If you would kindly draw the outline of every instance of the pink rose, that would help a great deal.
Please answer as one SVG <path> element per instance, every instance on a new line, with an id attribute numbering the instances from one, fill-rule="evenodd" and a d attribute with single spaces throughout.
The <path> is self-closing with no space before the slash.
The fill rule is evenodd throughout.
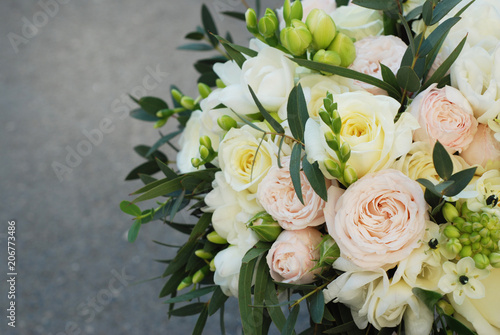
<path id="1" fill-rule="evenodd" d="M 319 250 L 318 246 L 322 240 L 321 232 L 313 228 L 304 228 L 306 229 L 291 231 L 283 231 L 274 243 L 268 253 L 266 258 L 270 271 L 271 276 L 275 281 L 287 283 L 302 284 L 310 283 L 314 281 L 314 275 L 320 272 L 321 268 L 311 271 L 319 258 Z"/>
<path id="2" fill-rule="evenodd" d="M 421 127 L 414 132 L 413 139 L 416 141 L 422 141 L 430 143 L 432 147 L 437 140 L 452 154 L 457 151 L 461 152 L 470 145 L 477 130 L 478 123 L 473 114 L 472 108 L 460 91 L 450 86 L 446 86 L 440 89 L 436 88 L 438 84 L 433 84 L 429 88 L 417 95 L 407 110 L 417 118 Z"/>
<path id="3" fill-rule="evenodd" d="M 487 169 L 500 168 L 500 142 L 494 138 L 494 133 L 486 124 L 479 124 L 475 135 L 472 142 L 466 150 L 462 151 L 460 155 L 468 164 L 473 165 L 477 164 L 482 166 Z"/>
<path id="4" fill-rule="evenodd" d="M 301 181 L 304 204 L 301 203 L 296 194 L 291 178 L 289 168 L 289 159 L 285 158 L 282 161 L 283 169 L 276 166 L 271 167 L 267 174 L 258 186 L 257 195 L 257 200 L 262 206 L 279 224 L 283 228 L 287 230 L 297 230 L 312 226 L 317 226 L 324 223 L 323 207 L 325 206 L 325 201 L 320 198 L 312 188 L 303 171 L 300 172 Z"/>
<path id="5" fill-rule="evenodd" d="M 393 36 L 378 36 L 374 37 L 366 37 L 354 43 L 356 50 L 356 58 L 349 68 L 365 74 L 367 74 L 379 79 L 382 79 L 380 63 L 384 64 L 391 69 L 393 73 L 397 73 L 399 69 L 401 61 L 405 52 L 406 52 L 407 46 L 400 38 Z M 386 91 L 372 85 L 359 81 L 355 83 L 372 94 L 381 95 L 387 95 Z"/>
<path id="6" fill-rule="evenodd" d="M 366 175 L 352 185 L 338 198 L 339 193 L 332 186 L 329 190 L 329 198 L 324 210 L 328 231 L 337 243 L 343 256 L 362 268 L 368 270 L 374 270 L 378 268 L 390 269 L 398 262 L 408 257 L 412 250 L 420 246 L 426 229 L 427 207 L 422 189 L 418 183 L 396 170 L 388 169 Z"/>

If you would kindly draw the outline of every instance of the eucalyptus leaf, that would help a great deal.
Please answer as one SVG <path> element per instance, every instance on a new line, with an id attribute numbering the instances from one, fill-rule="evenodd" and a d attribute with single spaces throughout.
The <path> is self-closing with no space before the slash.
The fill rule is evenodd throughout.
<path id="1" fill-rule="evenodd" d="M 191 32 L 187 34 L 184 38 L 186 39 L 197 40 L 201 40 L 203 39 L 205 35 L 204 34 L 197 31 L 193 32 Z"/>
<path id="2" fill-rule="evenodd" d="M 120 204 L 120 209 L 125 213 L 134 216 L 138 216 L 142 213 L 140 208 L 136 205 L 128 201 L 122 201 Z"/>
<path id="3" fill-rule="evenodd" d="M 433 312 L 436 305 L 438 301 L 442 299 L 442 295 L 434 291 L 426 290 L 420 288 L 414 287 L 412 290 L 413 294 L 418 298 Z"/>
<path id="4" fill-rule="evenodd" d="M 451 197 L 455 196 L 461 192 L 467 186 L 474 176 L 477 167 L 473 167 L 468 169 L 460 171 L 452 175 L 448 180 L 455 182 L 443 191 L 444 195 Z"/>
<path id="5" fill-rule="evenodd" d="M 171 311 L 169 311 L 169 315 L 178 316 L 187 316 L 199 314 L 205 307 L 206 304 L 201 302 L 197 302 L 179 308 Z"/>
<path id="6" fill-rule="evenodd" d="M 182 45 L 176 48 L 179 50 L 199 51 L 207 51 L 215 49 L 213 47 L 213 46 L 203 43 L 189 43 L 187 44 Z"/>
<path id="7" fill-rule="evenodd" d="M 178 177 L 178 176 L 168 165 L 157 159 L 156 162 L 158 165 L 158 166 L 168 179 L 174 179 Z"/>
<path id="8" fill-rule="evenodd" d="M 397 9 L 397 6 L 396 1 L 392 0 L 353 0 L 352 3 L 363 7 L 372 9 L 377 10 L 389 11 L 390 10 Z"/>
<path id="9" fill-rule="evenodd" d="M 426 179 L 420 178 L 416 180 L 416 181 L 422 185 L 429 191 L 436 195 L 436 196 L 441 197 L 441 193 L 437 191 L 434 184 L 430 181 Z"/>
<path id="10" fill-rule="evenodd" d="M 173 298 L 168 299 L 163 303 L 174 303 L 188 301 L 205 295 L 215 291 L 219 286 L 210 286 L 202 288 L 201 288 Z"/>
<path id="11" fill-rule="evenodd" d="M 435 169 L 439 176 L 444 180 L 448 180 L 453 172 L 453 163 L 449 154 L 442 144 L 437 140 L 433 149 L 433 161 Z"/>
<path id="12" fill-rule="evenodd" d="M 426 0 L 423 5 L 422 10 L 422 17 L 425 24 L 426 25 L 430 27 L 433 16 L 433 10 L 434 4 L 433 0 Z"/>
<path id="13" fill-rule="evenodd" d="M 297 319 L 300 309 L 300 305 L 298 304 L 292 308 L 288 317 L 282 330 L 281 335 L 292 335 L 294 332 L 294 330 Z"/>
<path id="14" fill-rule="evenodd" d="M 161 137 L 154 145 L 150 147 L 145 156 L 147 158 L 149 157 L 161 146 L 174 138 L 182 132 L 183 131 L 180 130 L 176 131 Z M 165 160 L 167 159 L 162 159 Z"/>
<path id="15" fill-rule="evenodd" d="M 172 274 L 163 287 L 159 295 L 159 298 L 162 298 L 175 292 L 178 286 L 181 282 L 186 276 L 186 274 L 182 271 L 177 271 Z"/>
<path id="16" fill-rule="evenodd" d="M 225 12 L 221 12 L 221 14 L 243 21 L 245 21 L 245 13 L 233 11 L 223 11 Z"/>
<path id="17" fill-rule="evenodd" d="M 278 295 L 276 290 L 275 285 L 270 277 L 267 284 L 266 295 L 265 301 L 267 310 L 274 324 L 275 324 L 279 331 L 283 331 L 282 330 L 286 322 L 286 318 L 280 306 L 276 306 L 279 304 Z"/>
<path id="18" fill-rule="evenodd" d="M 352 334 L 356 331 L 359 330 L 354 321 L 350 321 L 345 323 L 344 323 L 332 328 L 325 331 L 323 332 L 326 334 L 341 334 L 345 333 L 348 334 Z"/>
<path id="19" fill-rule="evenodd" d="M 159 118 L 155 115 L 150 114 L 145 111 L 144 109 L 140 108 L 136 109 L 135 109 L 130 112 L 130 116 L 134 118 L 142 121 L 151 122 L 155 122 L 159 120 Z"/>
<path id="20" fill-rule="evenodd" d="M 300 84 L 293 88 L 289 95 L 287 107 L 287 117 L 289 126 L 294 138 L 304 143 L 304 136 L 305 126 L 307 121 L 309 117 L 307 105 L 303 91 Z"/>
<path id="21" fill-rule="evenodd" d="M 410 92 L 415 92 L 419 90 L 421 84 L 420 83 L 420 79 L 416 72 L 410 67 L 408 66 L 402 66 L 398 71 L 396 77 L 399 84 L 401 88 L 405 89 Z"/>
<path id="22" fill-rule="evenodd" d="M 129 229 L 128 234 L 128 241 L 131 243 L 133 243 L 137 238 L 141 225 L 141 220 L 135 220 L 131 228 Z"/>
<path id="23" fill-rule="evenodd" d="M 157 112 L 164 109 L 168 109 L 168 106 L 166 102 L 161 99 L 156 97 L 146 96 L 139 99 L 138 103 L 143 110 L 152 115 L 155 116 Z"/>
<path id="24" fill-rule="evenodd" d="M 252 308 L 251 291 L 254 268 L 258 258 L 254 258 L 247 262 L 243 262 L 240 270 L 238 286 L 239 287 L 238 296 L 238 302 L 241 320 L 244 334 L 257 334 L 256 329 L 257 325 L 254 323 L 253 316 Z"/>
<path id="25" fill-rule="evenodd" d="M 459 4 L 462 0 L 443 0 L 439 2 L 438 2 L 433 11 L 432 15 L 432 19 L 429 25 L 433 25 L 437 23 L 452 10 L 455 6 Z"/>
<path id="26" fill-rule="evenodd" d="M 150 175 L 154 174 L 159 171 L 160 171 L 156 162 L 152 161 L 148 161 L 133 169 L 126 177 L 125 180 L 131 180 L 140 179 L 139 174 L 145 174 Z"/>
<path id="27" fill-rule="evenodd" d="M 322 322 L 325 308 L 325 302 L 323 292 L 322 290 L 318 290 L 318 292 L 312 295 L 310 303 L 310 311 L 311 317 L 313 322 L 319 324 Z"/>
<path id="28" fill-rule="evenodd" d="M 384 81 L 388 83 L 395 88 L 395 89 L 400 90 L 400 87 L 397 80 L 395 75 L 390 68 L 385 65 L 381 63 L 380 62 L 381 72 L 382 76 Z"/>
<path id="29" fill-rule="evenodd" d="M 204 327 L 205 327 L 208 317 L 208 307 L 206 303 L 203 305 L 205 305 L 201 312 L 194 329 L 192 335 L 202 335 Z"/>
<path id="30" fill-rule="evenodd" d="M 441 39 L 442 39 L 447 35 L 450 30 L 460 19 L 459 17 L 453 17 L 448 19 L 442 23 L 434 30 L 432 32 L 422 44 L 419 51 L 419 55 L 425 55 L 429 53 L 435 45 L 437 45 Z"/>
<path id="31" fill-rule="evenodd" d="M 321 171 L 317 162 L 314 162 L 312 165 L 307 159 L 307 155 L 302 159 L 303 170 L 310 184 L 313 189 L 323 200 L 327 201 L 327 192 L 325 180 L 324 176 Z"/>
<path id="32" fill-rule="evenodd" d="M 220 287 L 221 286 L 217 286 L 210 300 L 208 311 L 209 316 L 210 316 L 216 313 L 224 304 L 229 297 L 226 294 L 225 295 Z"/>
<path id="33" fill-rule="evenodd" d="M 292 149 L 289 168 L 291 180 L 295 190 L 297 197 L 302 204 L 304 204 L 303 196 L 302 195 L 301 176 L 300 171 L 302 146 L 296 142 Z"/>
<path id="34" fill-rule="evenodd" d="M 205 4 L 202 4 L 202 13 L 201 11 L 202 19 L 202 23 L 205 30 L 206 31 L 212 45 L 212 46 L 216 47 L 218 44 L 217 38 L 213 35 L 218 35 L 218 31 L 212 16 L 208 8 Z"/>

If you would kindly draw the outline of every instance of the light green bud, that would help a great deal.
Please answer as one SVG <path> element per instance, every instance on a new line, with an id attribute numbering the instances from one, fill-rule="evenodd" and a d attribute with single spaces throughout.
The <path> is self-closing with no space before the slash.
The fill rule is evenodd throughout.
<path id="1" fill-rule="evenodd" d="M 439 300 L 437 304 L 437 306 L 441 308 L 445 314 L 451 316 L 455 311 L 451 304 L 444 300 Z"/>
<path id="2" fill-rule="evenodd" d="M 465 222 L 462 224 L 462 228 L 461 230 L 468 233 L 472 233 L 473 231 L 473 227 L 471 223 L 469 222 Z"/>
<path id="3" fill-rule="evenodd" d="M 472 232 L 469 237 L 471 242 L 473 243 L 478 242 L 481 240 L 481 236 L 476 232 Z"/>
<path id="4" fill-rule="evenodd" d="M 210 269 L 210 267 L 211 266 L 207 265 L 206 266 L 197 271 L 192 277 L 192 282 L 195 284 L 201 282 L 208 273 Z"/>
<path id="5" fill-rule="evenodd" d="M 323 238 L 322 242 L 320 244 L 320 263 L 325 264 L 331 265 L 337 259 L 340 257 L 340 250 L 338 246 L 330 235 L 326 234 Z"/>
<path id="6" fill-rule="evenodd" d="M 227 244 L 227 240 L 219 235 L 216 231 L 212 231 L 211 233 L 207 234 L 207 240 L 215 244 Z"/>
<path id="7" fill-rule="evenodd" d="M 474 212 L 472 211 L 468 208 L 468 207 L 466 202 L 464 202 L 461 207 L 461 212 L 462 216 L 466 216 L 466 217 L 470 214 Z"/>
<path id="8" fill-rule="evenodd" d="M 192 283 L 192 278 L 193 277 L 189 276 L 185 278 L 184 278 L 178 286 L 177 289 L 177 291 L 180 291 L 185 288 L 190 286 Z"/>
<path id="9" fill-rule="evenodd" d="M 345 169 L 344 174 L 344 178 L 345 182 L 349 185 L 352 184 L 358 180 L 358 177 L 356 171 L 350 166 L 349 166 Z"/>
<path id="10" fill-rule="evenodd" d="M 443 232 L 446 237 L 451 238 L 457 238 L 461 236 L 460 232 L 456 227 L 452 225 L 449 225 L 445 227 L 444 232 Z"/>
<path id="11" fill-rule="evenodd" d="M 208 160 L 208 159 L 210 156 L 210 151 L 206 146 L 202 145 L 200 145 L 199 149 L 200 157 L 204 160 Z"/>
<path id="12" fill-rule="evenodd" d="M 475 255 L 474 254 L 473 258 L 475 262 L 476 267 L 479 269 L 485 269 L 490 263 L 489 258 L 483 254 L 481 253 L 479 253 Z"/>
<path id="13" fill-rule="evenodd" d="M 466 222 L 464 218 L 458 216 L 454 218 L 451 222 L 455 224 L 461 231 L 462 229 L 462 225 Z"/>
<path id="14" fill-rule="evenodd" d="M 207 98 L 212 91 L 210 87 L 207 85 L 203 83 L 198 83 L 198 90 L 202 98 Z"/>
<path id="15" fill-rule="evenodd" d="M 180 103 L 183 96 L 183 95 L 180 91 L 176 89 L 172 89 L 171 92 L 171 96 L 172 94 L 173 99 L 179 103 Z"/>
<path id="16" fill-rule="evenodd" d="M 459 254 L 460 258 L 471 257 L 472 255 L 472 249 L 470 245 L 464 245 Z"/>
<path id="17" fill-rule="evenodd" d="M 498 252 L 492 252 L 491 254 L 490 252 L 489 258 L 490 264 L 495 268 L 500 268 L 500 253 Z"/>
<path id="18" fill-rule="evenodd" d="M 261 241 L 268 242 L 274 242 L 278 237 L 283 230 L 277 222 L 273 221 L 266 221 L 259 219 L 252 222 L 249 227 L 251 229 L 255 232 Z"/>
<path id="19" fill-rule="evenodd" d="M 324 50 L 325 49 L 321 49 L 314 55 L 313 60 L 313 61 L 330 65 L 338 66 L 341 64 L 341 60 L 340 56 L 337 52 Z"/>
<path id="20" fill-rule="evenodd" d="M 210 261 L 209 268 L 211 272 L 215 272 L 216 269 L 215 264 L 215 258 L 214 258 Z"/>
<path id="21" fill-rule="evenodd" d="M 490 237 L 483 237 L 480 242 L 484 250 L 485 248 L 488 249 L 492 247 L 493 247 L 493 242 Z"/>
<path id="22" fill-rule="evenodd" d="M 484 228 L 479 231 L 479 235 L 484 238 L 485 237 L 489 237 L 490 235 L 490 230 L 486 228 Z"/>
<path id="23" fill-rule="evenodd" d="M 324 110 L 320 110 L 319 113 L 318 113 L 323 122 L 327 125 L 331 125 L 332 121 L 332 120 L 329 114 Z"/>
<path id="24" fill-rule="evenodd" d="M 157 129 L 162 127 L 166 124 L 168 119 L 166 118 L 158 120 L 154 125 L 154 128 Z"/>
<path id="25" fill-rule="evenodd" d="M 480 216 L 480 223 L 486 228 L 490 221 L 490 215 L 489 215 L 486 213 L 482 213 Z"/>
<path id="26" fill-rule="evenodd" d="M 197 168 L 203 163 L 199 160 L 201 159 L 196 158 L 192 158 L 191 161 L 191 165 L 192 163 L 193 167 Z"/>
<path id="27" fill-rule="evenodd" d="M 212 145 L 210 137 L 206 135 L 199 137 L 199 141 L 200 145 L 202 145 L 210 149 L 212 148 Z"/>
<path id="28" fill-rule="evenodd" d="M 340 57 L 341 61 L 340 66 L 347 67 L 352 64 L 356 57 L 356 50 L 353 42 L 351 38 L 346 35 L 342 33 L 338 33 L 331 44 L 329 46 L 327 50 L 333 51 L 337 53 Z"/>
<path id="29" fill-rule="evenodd" d="M 468 215 L 469 219 L 470 222 L 473 223 L 480 223 L 480 215 L 477 213 L 473 212 Z"/>
<path id="30" fill-rule="evenodd" d="M 470 234 L 466 233 L 463 233 L 459 238 L 460 243 L 463 245 L 470 245 L 471 243 L 470 238 Z"/>
<path id="31" fill-rule="evenodd" d="M 287 27 L 290 26 L 291 22 L 291 9 L 290 0 L 285 0 L 283 7 L 283 18 L 285 21 Z"/>
<path id="32" fill-rule="evenodd" d="M 337 138 L 333 133 L 328 131 L 329 132 L 325 132 L 325 139 L 328 145 L 332 150 L 337 151 L 340 149 L 340 146 Z"/>
<path id="33" fill-rule="evenodd" d="M 342 177 L 342 173 L 341 172 L 340 167 L 337 162 L 334 161 L 330 159 L 326 159 L 324 162 L 324 165 L 327 170 L 334 178 L 339 179 Z"/>
<path id="34" fill-rule="evenodd" d="M 442 213 L 447 222 L 453 222 L 454 219 L 460 216 L 456 207 L 450 203 L 446 202 L 442 208 Z"/>
<path id="35" fill-rule="evenodd" d="M 351 153 L 351 150 L 349 144 L 346 142 L 344 142 L 341 147 L 340 150 L 340 157 L 339 157 L 342 162 L 347 162 L 350 157 Z"/>
<path id="36" fill-rule="evenodd" d="M 479 252 L 482 251 L 482 247 L 479 241 L 477 242 L 475 242 L 471 244 L 472 249 L 473 253 Z"/>
<path id="37" fill-rule="evenodd" d="M 237 126 L 237 122 L 231 117 L 227 115 L 223 115 L 217 119 L 217 122 L 220 128 L 226 131 L 228 131 L 232 128 L 236 128 Z"/>
<path id="38" fill-rule="evenodd" d="M 303 16 L 303 7 L 301 1 L 297 0 L 293 2 L 291 6 L 290 18 L 292 21 L 295 20 L 302 20 Z"/>
<path id="39" fill-rule="evenodd" d="M 193 110 L 193 109 L 195 105 L 195 101 L 191 97 L 187 96 L 183 96 L 181 99 L 180 104 L 185 108 L 189 110 Z"/>
<path id="40" fill-rule="evenodd" d="M 202 249 L 199 249 L 195 251 L 195 255 L 200 258 L 203 259 L 207 260 L 211 260 L 215 256 L 211 253 Z"/>
<path id="41" fill-rule="evenodd" d="M 250 33 L 254 34 L 258 34 L 259 32 L 257 24 L 257 15 L 254 9 L 250 8 L 245 12 L 245 19 L 247 28 Z"/>
<path id="42" fill-rule="evenodd" d="M 217 88 L 225 88 L 226 86 L 223 81 L 219 78 L 216 79 L 216 84 Z"/>
<path id="43" fill-rule="evenodd" d="M 490 255 L 492 251 L 490 249 L 484 248 L 481 250 L 481 253 L 485 254 L 484 255 L 489 257 L 489 255 Z"/>
<path id="44" fill-rule="evenodd" d="M 335 37 L 336 33 L 336 26 L 332 18 L 324 11 L 320 9 L 314 8 L 308 15 L 306 20 L 306 24 L 310 31 L 312 35 L 312 45 L 315 50 L 327 49 Z"/>
<path id="45" fill-rule="evenodd" d="M 306 53 L 307 50 L 312 41 L 312 36 L 307 27 L 304 23 L 298 20 L 292 20 L 292 23 L 290 27 L 287 27 L 281 30 L 280 37 L 282 45 L 288 50 L 295 56 L 300 56 Z"/>
<path id="46" fill-rule="evenodd" d="M 490 232 L 490 237 L 495 241 L 499 241 L 500 239 L 500 230 L 496 229 L 491 231 Z"/>
<path id="47" fill-rule="evenodd" d="M 456 255 L 457 254 L 461 251 L 463 247 L 460 242 L 457 238 L 450 238 L 446 244 L 446 249 L 452 253 Z"/>
<path id="48" fill-rule="evenodd" d="M 335 134 L 340 134 L 342 126 L 342 121 L 339 115 L 337 110 L 334 110 L 332 114 L 333 119 L 332 124 L 332 130 L 333 130 Z"/>
<path id="49" fill-rule="evenodd" d="M 482 230 L 484 228 L 482 224 L 479 222 L 473 222 L 472 224 L 472 228 L 474 232 L 478 232 Z"/>
<path id="50" fill-rule="evenodd" d="M 276 32 L 279 28 L 279 22 L 273 10 L 267 8 L 264 17 L 261 18 L 258 23 L 258 27 L 260 34 L 266 38 L 269 38 L 275 35 Z"/>

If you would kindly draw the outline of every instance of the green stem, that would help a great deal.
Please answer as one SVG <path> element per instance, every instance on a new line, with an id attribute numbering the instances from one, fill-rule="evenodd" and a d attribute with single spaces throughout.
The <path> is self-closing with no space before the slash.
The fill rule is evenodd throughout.
<path id="1" fill-rule="evenodd" d="M 288 308 L 290 309 L 299 304 L 305 299 L 311 296 L 324 288 L 334 280 L 331 280 L 318 287 L 312 291 L 305 295 L 299 299 Z"/>

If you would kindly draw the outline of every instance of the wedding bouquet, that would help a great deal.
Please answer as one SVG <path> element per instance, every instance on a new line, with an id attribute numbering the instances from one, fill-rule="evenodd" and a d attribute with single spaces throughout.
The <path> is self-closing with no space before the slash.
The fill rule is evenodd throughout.
<path id="1" fill-rule="evenodd" d="M 206 5 L 202 7 L 202 26 L 185 37 L 197 41 L 180 49 L 219 51 L 222 55 L 197 61 L 199 97 L 194 98 L 172 88 L 173 108 L 157 97 L 133 98 L 140 107 L 130 113 L 135 118 L 154 122 L 157 129 L 172 121 L 179 123 L 178 130 L 163 136 L 152 146 L 138 146 L 135 150 L 149 161 L 133 170 L 127 179 L 141 178 L 145 186 L 133 193 L 137 198 L 120 203 L 121 210 L 135 217 L 128 236 L 134 242 L 142 225 L 156 219 L 188 236 L 174 258 L 166 261 L 165 284 L 159 296 L 169 304 L 169 316 L 200 315 L 192 334 L 201 334 L 208 317 L 222 309 L 229 296 L 237 297 L 244 334 L 266 334 L 272 324 L 283 334 L 294 334 L 300 306 L 309 310 L 310 326 L 299 334 L 474 334 L 500 334 L 500 261 L 500 0 L 357 0 L 351 1 L 316 0 L 286 1 L 281 9 L 268 9 L 260 16 L 260 1 L 245 13 L 227 12 L 223 14 L 243 20 L 254 38 L 245 46 L 234 44 L 230 34 L 221 37 Z M 175 167 L 158 148 L 166 144 L 178 151 Z M 136 203 L 156 198 L 158 208 L 141 210 Z M 176 222 L 176 213 L 189 212 L 193 222 Z M 151 175 L 161 171 L 166 177 L 158 179 Z M 178 148 L 172 141 L 179 134 Z"/>

